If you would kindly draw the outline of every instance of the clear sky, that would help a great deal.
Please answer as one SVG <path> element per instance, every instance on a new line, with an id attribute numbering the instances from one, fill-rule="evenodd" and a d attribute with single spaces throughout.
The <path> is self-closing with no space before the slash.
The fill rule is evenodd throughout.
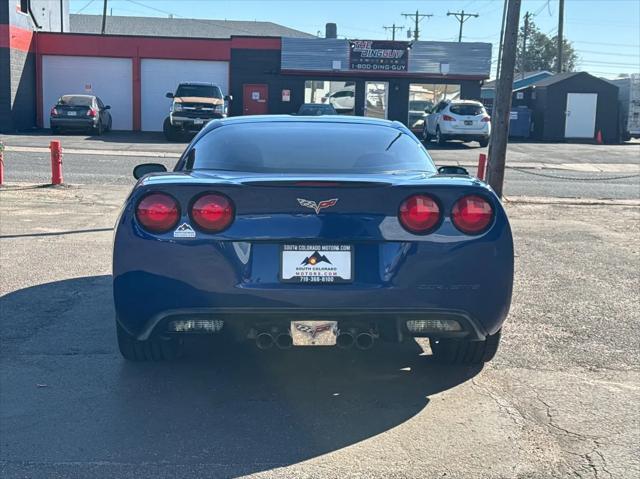
<path id="1" fill-rule="evenodd" d="M 421 21 L 421 40 L 457 41 L 459 25 L 455 18 L 447 15 L 448 11 L 461 11 L 480 14 L 478 18 L 470 18 L 464 23 L 463 40 L 489 42 L 494 45 L 494 67 L 499 37 L 503 0 L 315 0 L 108 0 L 109 11 L 114 15 L 167 17 L 170 13 L 177 17 L 191 18 L 270 21 L 313 34 L 324 33 L 324 25 L 328 22 L 338 23 L 338 36 L 353 39 L 391 39 L 391 32 L 381 27 L 394 25 L 405 27 L 404 31 L 397 32 L 397 39 L 406 37 L 406 29 L 412 28 L 412 21 L 400 14 L 419 12 L 434 15 Z M 578 68 L 596 75 L 612 78 L 621 73 L 640 72 L 640 0 L 566 0 L 564 35 L 572 42 L 580 57 Z M 535 15 L 534 20 L 541 30 L 551 36 L 557 32 L 558 16 L 558 0 L 523 0 L 521 13 L 531 12 Z M 70 0 L 71 13 L 102 14 L 103 0 Z"/>

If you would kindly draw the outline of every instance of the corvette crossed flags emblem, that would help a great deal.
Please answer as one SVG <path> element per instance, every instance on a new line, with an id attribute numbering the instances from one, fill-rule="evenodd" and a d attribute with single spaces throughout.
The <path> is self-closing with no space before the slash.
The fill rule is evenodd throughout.
<path id="1" fill-rule="evenodd" d="M 338 200 L 337 198 L 321 201 L 317 203 L 313 201 L 300 198 L 297 198 L 298 203 L 302 206 L 313 209 L 318 215 L 321 209 L 323 209 L 334 206 Z"/>

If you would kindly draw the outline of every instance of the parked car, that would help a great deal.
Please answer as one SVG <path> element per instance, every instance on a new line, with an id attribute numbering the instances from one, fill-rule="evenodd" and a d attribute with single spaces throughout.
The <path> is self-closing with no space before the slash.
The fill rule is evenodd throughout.
<path id="1" fill-rule="evenodd" d="M 348 89 L 338 90 L 322 98 L 322 103 L 327 103 L 334 107 L 338 113 L 347 113 L 353 111 L 355 107 L 355 87 Z"/>
<path id="2" fill-rule="evenodd" d="M 512 236 L 505 210 L 489 186 L 459 171 L 439 173 L 422 143 L 402 124 L 378 119 L 344 116 L 308 117 L 277 115 L 228 118 L 211 121 L 188 147 L 171 173 L 161 164 L 137 165 L 133 176 L 139 180 L 127 199 L 117 223 L 113 249 L 113 286 L 118 344 L 124 358 L 135 361 L 166 359 L 179 355 L 189 334 L 221 334 L 225 341 L 252 341 L 259 348 L 314 346 L 369 349 L 379 341 L 397 342 L 414 337 L 429 337 L 435 358 L 447 363 L 482 363 L 490 360 L 496 352 L 511 299 L 514 260 Z"/>
<path id="3" fill-rule="evenodd" d="M 299 108 L 297 115 L 304 116 L 334 115 L 338 114 L 334 107 L 329 104 L 323 104 L 305 103 Z"/>
<path id="4" fill-rule="evenodd" d="M 185 82 L 179 84 L 175 93 L 169 92 L 165 96 L 172 99 L 169 115 L 164 121 L 163 130 L 166 139 L 170 141 L 176 140 L 180 133 L 200 130 L 209 120 L 227 117 L 225 101 L 232 101 L 232 96 L 224 96 L 220 88 L 216 84 L 200 82 Z"/>
<path id="5" fill-rule="evenodd" d="M 433 106 L 433 102 L 428 100 L 413 100 L 409 102 L 409 113 L 408 124 L 410 129 L 418 133 L 422 132 L 424 129 L 424 122 L 428 112 L 432 110 Z"/>
<path id="6" fill-rule="evenodd" d="M 434 138 L 439 145 L 444 145 L 448 140 L 477 141 L 481 147 L 487 147 L 491 131 L 490 117 L 481 102 L 466 100 L 446 100 L 438 103 L 426 118 L 423 133 L 424 142 L 431 142 Z"/>
<path id="7" fill-rule="evenodd" d="M 104 105 L 102 101 L 99 97 L 91 95 L 63 95 L 50 110 L 50 126 L 53 133 L 57 134 L 64 130 L 85 130 L 100 135 L 105 131 L 110 131 L 112 127 L 112 118 L 109 111 L 111 107 L 108 105 Z"/>

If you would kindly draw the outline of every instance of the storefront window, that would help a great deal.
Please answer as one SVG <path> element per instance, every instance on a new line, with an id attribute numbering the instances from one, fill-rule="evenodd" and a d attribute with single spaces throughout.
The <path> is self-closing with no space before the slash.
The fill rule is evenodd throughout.
<path id="1" fill-rule="evenodd" d="M 409 102 L 408 125 L 412 130 L 423 130 L 424 119 L 440 101 L 458 99 L 460 95 L 460 85 L 456 84 L 418 84 L 414 83 L 410 84 L 409 95 Z"/>
<path id="2" fill-rule="evenodd" d="M 305 103 L 326 104 L 330 105 L 335 109 L 338 114 L 354 115 L 355 111 L 355 83 L 351 82 L 312 80 L 307 80 L 305 83 Z"/>

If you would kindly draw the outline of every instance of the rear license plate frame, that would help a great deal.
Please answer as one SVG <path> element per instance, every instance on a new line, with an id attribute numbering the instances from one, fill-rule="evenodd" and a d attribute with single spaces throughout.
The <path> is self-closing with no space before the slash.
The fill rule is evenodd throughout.
<path id="1" fill-rule="evenodd" d="M 283 283 L 290 283 L 314 285 L 346 284 L 353 283 L 355 267 L 354 262 L 354 249 L 353 245 L 347 244 L 294 244 L 289 243 L 280 245 L 279 270 L 279 281 Z M 290 253 L 291 261 L 295 261 L 294 256 L 302 268 L 301 259 L 309 259 L 317 253 L 319 257 L 323 256 L 330 262 L 333 255 L 336 264 L 329 262 L 331 266 L 325 265 L 325 261 L 320 261 L 319 266 L 325 269 L 318 270 L 319 275 L 307 274 L 290 276 L 285 277 L 285 257 Z M 344 260 L 344 256 L 348 256 L 349 260 L 348 268 L 338 268 L 337 264 Z M 349 270 L 349 278 L 330 273 L 345 273 L 345 269 Z M 313 265 L 303 265 L 307 268 L 313 268 Z M 304 273 L 314 273 L 306 269 Z"/>

